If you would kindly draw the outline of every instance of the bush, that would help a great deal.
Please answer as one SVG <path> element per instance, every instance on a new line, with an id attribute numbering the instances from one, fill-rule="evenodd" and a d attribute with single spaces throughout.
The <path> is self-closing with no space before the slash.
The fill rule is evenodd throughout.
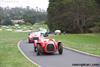
<path id="1" fill-rule="evenodd" d="M 8 18 L 6 18 L 1 21 L 1 25 L 13 25 L 13 22 Z"/>

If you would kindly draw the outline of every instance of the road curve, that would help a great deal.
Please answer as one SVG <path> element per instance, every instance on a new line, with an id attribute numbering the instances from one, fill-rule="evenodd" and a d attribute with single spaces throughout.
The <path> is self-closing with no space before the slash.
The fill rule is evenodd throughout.
<path id="1" fill-rule="evenodd" d="M 30 59 L 40 65 L 42 66 L 40 67 L 100 67 L 100 58 L 90 56 L 75 52 L 70 50 L 64 49 L 64 51 L 62 55 L 60 55 L 57 53 L 54 54 L 56 55 L 45 55 L 37 56 L 35 52 L 34 51 L 33 44 L 30 44 L 26 41 L 21 41 L 19 44 L 19 46 L 26 56 L 30 58 L 28 59 Z"/>

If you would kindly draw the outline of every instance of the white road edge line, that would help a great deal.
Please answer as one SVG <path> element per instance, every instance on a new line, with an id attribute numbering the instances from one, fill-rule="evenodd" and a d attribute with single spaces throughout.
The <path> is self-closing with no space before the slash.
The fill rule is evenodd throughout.
<path id="1" fill-rule="evenodd" d="M 100 56 L 98 55 L 91 54 L 86 52 L 75 49 L 68 47 L 63 46 L 64 48 L 70 50 L 83 54 L 90 56 L 91 56 L 95 57 L 100 58 Z"/>
<path id="2" fill-rule="evenodd" d="M 25 54 L 21 49 L 19 45 L 21 44 L 19 43 L 23 40 L 20 40 L 17 44 L 17 46 L 19 50 L 25 58 L 31 62 L 32 63 L 39 67 L 41 67 L 41 66 L 33 61 L 25 55 Z"/>

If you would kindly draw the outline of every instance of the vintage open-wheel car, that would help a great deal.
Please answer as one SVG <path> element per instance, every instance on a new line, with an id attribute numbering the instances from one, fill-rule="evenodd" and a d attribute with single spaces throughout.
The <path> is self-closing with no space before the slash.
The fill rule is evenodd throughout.
<path id="1" fill-rule="evenodd" d="M 58 51 L 60 55 L 61 54 L 63 53 L 63 46 L 62 42 L 57 42 L 53 39 L 49 39 L 43 38 L 45 39 L 42 39 L 37 42 L 36 53 L 38 55 L 42 55 L 44 53 L 54 53 Z"/>

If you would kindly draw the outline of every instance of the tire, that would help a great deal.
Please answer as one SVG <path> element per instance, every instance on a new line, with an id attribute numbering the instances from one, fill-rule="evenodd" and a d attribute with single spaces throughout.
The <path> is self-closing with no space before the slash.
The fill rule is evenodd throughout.
<path id="1" fill-rule="evenodd" d="M 40 49 L 41 49 L 39 44 L 37 44 L 37 56 L 41 55 L 41 53 Z"/>
<path id="2" fill-rule="evenodd" d="M 34 52 L 37 52 L 37 47 L 34 47 Z"/>
<path id="3" fill-rule="evenodd" d="M 58 51 L 60 55 L 63 53 L 63 47 L 61 42 L 58 46 Z"/>
<path id="4" fill-rule="evenodd" d="M 32 43 L 29 39 L 28 42 L 28 43 Z"/>

